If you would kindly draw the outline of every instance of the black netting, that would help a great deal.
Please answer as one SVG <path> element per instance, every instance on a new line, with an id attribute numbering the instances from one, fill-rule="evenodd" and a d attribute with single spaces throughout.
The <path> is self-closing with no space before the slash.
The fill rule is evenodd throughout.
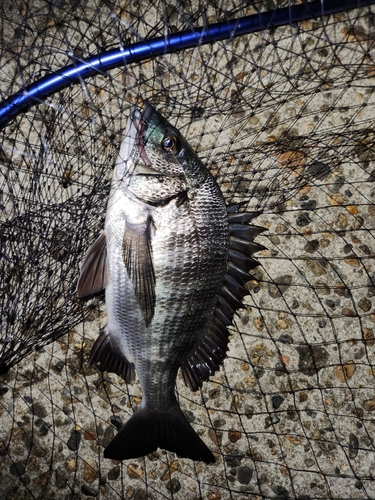
<path id="1" fill-rule="evenodd" d="M 295 498 L 352 499 L 375 498 L 375 462 L 374 305 L 374 241 L 375 7 L 358 8 L 173 53 L 104 72 L 54 93 L 12 119 L 0 133 L 0 319 L 0 499 L 67 499 L 93 497 L 105 499 L 182 498 L 196 499 Z M 189 391 L 178 377 L 177 388 L 181 408 L 217 457 L 216 465 L 206 466 L 161 450 L 145 458 L 118 463 L 103 458 L 103 448 L 140 402 L 140 385 L 128 386 L 119 377 L 87 366 L 87 357 L 106 315 L 102 295 L 84 302 L 74 296 L 79 264 L 102 228 L 112 171 L 131 106 L 150 100 L 185 135 L 216 178 L 228 202 L 246 202 L 248 208 L 263 210 L 256 223 L 269 229 L 256 240 L 267 246 L 249 284 L 251 295 L 236 320 L 227 361 L 197 394 Z M 0 96 L 2 100 L 53 71 L 109 49 L 219 21 L 295 5 L 287 2 L 132 2 L 124 0 L 4 0 L 0 7 Z"/>

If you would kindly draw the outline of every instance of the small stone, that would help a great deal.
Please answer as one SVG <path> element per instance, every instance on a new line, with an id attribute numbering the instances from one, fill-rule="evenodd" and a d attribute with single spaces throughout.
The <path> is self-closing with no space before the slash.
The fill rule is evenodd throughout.
<path id="1" fill-rule="evenodd" d="M 253 125 L 255 125 L 259 123 L 259 118 L 257 116 L 253 115 L 249 120 L 249 123 Z"/>
<path id="2" fill-rule="evenodd" d="M 132 479 L 138 479 L 143 476 L 143 472 L 141 468 L 136 464 L 130 464 L 127 468 L 127 472 L 128 476 Z"/>
<path id="3" fill-rule="evenodd" d="M 286 344 L 291 344 L 293 343 L 293 339 L 290 335 L 286 334 L 284 334 L 280 336 L 278 340 L 283 343 Z"/>
<path id="4" fill-rule="evenodd" d="M 137 489 L 135 493 L 133 499 L 134 500 L 145 500 L 149 497 L 148 496 L 145 490 L 141 489 Z"/>
<path id="5" fill-rule="evenodd" d="M 373 346 L 375 342 L 374 339 L 374 335 L 373 330 L 368 328 L 364 328 L 363 331 L 363 336 L 365 341 L 365 345 L 368 346 Z"/>
<path id="6" fill-rule="evenodd" d="M 351 309 L 347 308 L 343 308 L 342 311 L 342 315 L 349 317 L 356 317 L 357 315 L 357 313 Z"/>
<path id="7" fill-rule="evenodd" d="M 172 478 L 165 487 L 172 493 L 176 493 L 181 489 L 181 485 L 180 481 L 176 478 Z"/>
<path id="8" fill-rule="evenodd" d="M 348 205 L 346 208 L 348 212 L 352 214 L 353 215 L 358 214 L 358 208 L 354 205 Z"/>
<path id="9" fill-rule="evenodd" d="M 335 222 L 338 228 L 343 230 L 347 228 L 348 222 L 348 220 L 346 215 L 342 213 L 341 212 Z"/>
<path id="10" fill-rule="evenodd" d="M 225 459 L 225 461 L 229 467 L 238 467 L 244 457 L 244 455 L 239 453 L 238 451 L 232 451 L 234 452 L 224 457 Z"/>
<path id="11" fill-rule="evenodd" d="M 278 320 L 277 321 L 277 325 L 278 329 L 283 330 L 287 329 L 289 325 L 287 321 L 284 319 L 280 319 Z"/>
<path id="12" fill-rule="evenodd" d="M 308 213 L 304 213 L 302 214 L 296 218 L 296 222 L 297 226 L 303 227 L 309 225 L 307 224 L 311 223 L 311 219 Z"/>
<path id="13" fill-rule="evenodd" d="M 290 286 L 292 281 L 292 276 L 290 275 L 285 275 L 274 278 L 274 283 L 268 285 L 268 289 L 269 295 L 273 298 L 277 298 L 281 297 Z"/>
<path id="14" fill-rule="evenodd" d="M 52 367 L 54 371 L 58 374 L 60 374 L 64 368 L 65 367 L 65 363 L 63 361 L 59 361 Z"/>
<path id="15" fill-rule="evenodd" d="M 366 351 L 366 350 L 364 346 L 363 346 L 355 353 L 354 358 L 357 359 L 361 359 L 364 355 L 365 357 Z"/>
<path id="16" fill-rule="evenodd" d="M 329 286 L 325 283 L 323 282 L 318 282 L 317 285 L 317 292 L 321 295 L 329 295 L 331 291 Z"/>
<path id="17" fill-rule="evenodd" d="M 79 431 L 74 430 L 68 440 L 67 443 L 68 448 L 72 451 L 77 451 L 80 445 L 81 437 L 81 435 Z"/>
<path id="18" fill-rule="evenodd" d="M 208 431 L 208 436 L 215 445 L 220 446 L 222 441 L 222 433 L 218 432 L 215 432 L 215 430 L 211 428 Z"/>
<path id="19" fill-rule="evenodd" d="M 113 425 L 118 429 L 116 430 L 120 430 L 123 425 L 122 419 L 118 416 L 117 415 L 113 416 L 112 414 L 110 421 L 111 420 L 112 425 Z"/>
<path id="20" fill-rule="evenodd" d="M 46 436 L 48 433 L 51 427 L 51 425 L 45 422 L 41 421 L 40 429 L 39 430 L 39 434 L 42 436 Z"/>
<path id="21" fill-rule="evenodd" d="M 226 421 L 223 419 L 216 419 L 213 421 L 213 425 L 215 429 L 222 427 L 226 424 Z"/>
<path id="22" fill-rule="evenodd" d="M 333 310 L 339 305 L 339 301 L 336 302 L 335 300 L 327 299 L 325 300 L 325 304 Z"/>
<path id="23" fill-rule="evenodd" d="M 272 487 L 272 489 L 277 496 L 277 499 L 280 500 L 288 500 L 291 498 L 289 493 L 287 489 L 284 487 L 280 485 L 275 485 L 277 486 Z"/>
<path id="24" fill-rule="evenodd" d="M 99 476 L 99 471 L 97 463 L 91 460 L 87 459 L 84 462 L 83 470 L 82 475 L 83 479 L 88 483 L 91 483 L 95 481 Z"/>
<path id="25" fill-rule="evenodd" d="M 207 499 L 210 500 L 221 500 L 221 495 L 217 492 L 213 493 L 211 492 L 207 494 Z"/>
<path id="26" fill-rule="evenodd" d="M 11 475 L 17 477 L 22 477 L 24 474 L 26 469 L 27 461 L 25 460 L 22 460 L 15 462 L 10 465 L 10 469 L 9 470 Z"/>
<path id="27" fill-rule="evenodd" d="M 308 252 L 308 253 L 312 253 L 316 252 L 317 249 L 318 251 L 319 245 L 319 241 L 317 240 L 312 240 L 312 241 L 307 243 L 304 247 L 304 250 Z"/>
<path id="28" fill-rule="evenodd" d="M 371 253 L 371 251 L 369 247 L 367 247 L 369 246 L 364 244 L 359 246 L 360 250 L 362 250 L 366 255 L 370 255 Z"/>
<path id="29" fill-rule="evenodd" d="M 276 231 L 278 234 L 286 232 L 288 228 L 285 224 L 279 223 L 276 227 Z"/>
<path id="30" fill-rule="evenodd" d="M 355 361 L 348 361 L 348 362 L 341 366 L 337 366 L 334 370 L 334 374 L 339 381 L 341 382 L 345 382 L 351 378 L 355 372 L 356 370 L 356 366 L 354 362 Z"/>
<path id="31" fill-rule="evenodd" d="M 83 494 L 87 497 L 97 497 L 99 493 L 98 490 L 95 490 L 90 488 L 86 485 L 82 485 L 81 490 Z"/>
<path id="32" fill-rule="evenodd" d="M 275 414 L 271 414 L 271 416 L 266 417 L 265 422 L 265 427 L 266 429 L 270 427 L 272 425 L 274 425 L 280 422 L 280 421 L 279 417 Z"/>
<path id="33" fill-rule="evenodd" d="M 47 410 L 46 409 L 41 403 L 37 402 L 33 404 L 32 409 L 33 413 L 36 415 L 41 418 L 45 418 L 48 414 Z"/>
<path id="34" fill-rule="evenodd" d="M 237 442 L 241 437 L 242 433 L 236 430 L 230 430 L 228 433 L 229 440 L 233 443 Z"/>
<path id="35" fill-rule="evenodd" d="M 359 259 L 355 258 L 345 258 L 344 261 L 347 264 L 353 267 L 359 267 L 361 265 L 361 261 Z"/>
<path id="36" fill-rule="evenodd" d="M 357 454 L 358 454 L 359 442 L 358 438 L 355 434 L 351 433 L 349 435 L 349 458 L 352 459 L 356 458 Z"/>
<path id="37" fill-rule="evenodd" d="M 252 406 L 246 405 L 245 408 L 245 416 L 249 419 L 251 419 L 253 417 L 254 413 L 254 408 Z"/>
<path id="38" fill-rule="evenodd" d="M 286 367 L 290 364 L 290 357 L 285 355 L 280 355 L 280 359 L 283 365 Z"/>
<path id="39" fill-rule="evenodd" d="M 48 472 L 40 473 L 39 471 L 39 474 L 35 480 L 35 483 L 40 486 L 44 488 L 49 481 L 50 477 L 50 473 Z"/>
<path id="40" fill-rule="evenodd" d="M 320 162 L 314 162 L 308 167 L 307 172 L 310 175 L 318 179 L 322 179 L 326 177 L 330 174 L 331 170 L 329 166 L 324 164 Z"/>
<path id="41" fill-rule="evenodd" d="M 284 402 L 285 398 L 284 398 L 280 395 L 275 395 L 271 397 L 272 403 L 274 409 L 278 409 L 283 402 Z"/>
<path id="42" fill-rule="evenodd" d="M 253 469 L 247 466 L 240 466 L 237 471 L 237 480 L 242 484 L 248 485 L 251 480 L 253 473 Z"/>
<path id="43" fill-rule="evenodd" d="M 98 436 L 97 437 L 97 433 L 91 430 L 86 430 L 84 433 L 84 439 L 92 441 L 92 440 L 96 440 Z"/>
<path id="44" fill-rule="evenodd" d="M 304 402 L 307 401 L 308 397 L 308 396 L 305 392 L 301 391 L 303 392 L 300 392 L 299 397 L 300 402 Z"/>
<path id="45" fill-rule="evenodd" d="M 58 467 L 55 472 L 55 483 L 57 488 L 59 489 L 63 489 L 67 487 L 68 475 L 67 471 L 60 467 Z"/>
<path id="46" fill-rule="evenodd" d="M 340 193 L 337 193 L 330 196 L 327 196 L 327 198 L 329 202 L 332 206 L 339 206 L 343 204 L 343 203 L 346 199 L 344 195 Z M 345 218 L 347 217 L 345 216 L 344 216 Z"/>
<path id="47" fill-rule="evenodd" d="M 262 319 L 263 318 L 257 317 L 259 318 L 255 318 L 253 322 L 255 327 L 258 331 L 262 331 L 264 328 L 264 323 Z"/>
<path id="48" fill-rule="evenodd" d="M 171 475 L 177 470 L 179 465 L 178 460 L 176 460 L 172 462 L 172 463 L 165 473 L 163 475 L 161 478 L 162 481 L 165 481 L 171 478 Z"/>
<path id="49" fill-rule="evenodd" d="M 361 26 L 346 26 L 341 29 L 341 32 L 347 42 L 353 43 L 357 43 L 366 41 L 368 38 L 368 36 L 364 30 Z"/>
<path id="50" fill-rule="evenodd" d="M 331 243 L 329 239 L 323 238 L 324 239 L 320 240 L 320 246 L 323 248 L 327 248 L 330 244 Z"/>
<path id="51" fill-rule="evenodd" d="M 372 301 L 366 298 L 362 298 L 358 303 L 358 305 L 364 312 L 368 312 L 370 311 L 372 307 Z"/>
<path id="52" fill-rule="evenodd" d="M 279 245 L 280 243 L 280 238 L 276 235 L 273 235 L 269 236 L 270 241 L 275 245 Z"/>
<path id="53" fill-rule="evenodd" d="M 313 260 L 304 256 L 302 258 L 305 260 L 306 264 L 313 273 L 314 275 L 319 276 L 326 274 L 326 268 L 328 264 L 325 260 L 321 259 Z"/>
<path id="54" fill-rule="evenodd" d="M 117 480 L 120 475 L 120 467 L 118 466 L 116 466 L 114 467 L 108 471 L 108 480 Z"/>
<path id="55" fill-rule="evenodd" d="M 301 208 L 304 210 L 313 210 L 315 209 L 317 204 L 316 200 L 309 200 L 301 203 Z"/>
<path id="56" fill-rule="evenodd" d="M 354 224 L 354 229 L 357 230 L 361 228 L 364 222 L 364 218 L 360 216 L 357 216 Z"/>
<path id="57" fill-rule="evenodd" d="M 318 346 L 307 346 L 299 346 L 295 348 L 299 355 L 299 365 L 298 365 L 300 372 L 305 374 L 309 376 L 314 375 L 318 371 L 326 366 L 329 358 L 329 355 L 325 348 Z"/>
<path id="58" fill-rule="evenodd" d="M 68 460 L 65 464 L 66 469 L 71 472 L 75 472 L 77 468 L 77 461 L 74 457 L 73 459 Z"/>
<path id="59" fill-rule="evenodd" d="M 209 398 L 211 399 L 215 399 L 219 397 L 220 395 L 220 388 L 218 387 L 215 388 L 209 391 Z"/>
<path id="60" fill-rule="evenodd" d="M 306 161 L 306 157 L 304 153 L 299 151 L 291 150 L 279 154 L 276 158 L 277 163 L 283 168 L 290 170 L 293 176 L 299 176 L 303 172 L 305 165 Z"/>
<path id="61" fill-rule="evenodd" d="M 105 431 L 102 439 L 101 444 L 103 447 L 107 447 L 110 442 L 114 438 L 115 434 L 115 430 L 113 426 L 108 426 Z"/>
<path id="62" fill-rule="evenodd" d="M 365 401 L 363 406 L 365 410 L 369 412 L 374 411 L 375 411 L 375 398 L 373 398 Z"/>
<path id="63" fill-rule="evenodd" d="M 314 459 L 310 458 L 306 458 L 304 462 L 307 468 L 308 466 L 308 468 L 312 467 L 315 463 Z"/>
<path id="64" fill-rule="evenodd" d="M 345 285 L 341 283 L 337 283 L 334 288 L 334 291 L 337 295 L 342 296 L 347 298 L 351 297 L 351 295 L 350 291 Z"/>
<path id="65" fill-rule="evenodd" d="M 262 367 L 260 368 L 258 368 L 254 369 L 254 374 L 256 379 L 258 380 L 263 377 L 265 373 L 265 369 Z"/>

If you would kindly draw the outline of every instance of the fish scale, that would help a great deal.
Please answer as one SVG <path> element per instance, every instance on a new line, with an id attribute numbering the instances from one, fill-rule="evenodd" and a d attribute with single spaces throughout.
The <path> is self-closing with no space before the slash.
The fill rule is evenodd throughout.
<path id="1" fill-rule="evenodd" d="M 195 391 L 217 370 L 225 357 L 229 339 L 228 327 L 232 322 L 233 315 L 248 291 L 243 285 L 250 277 L 247 272 L 257 265 L 251 255 L 264 247 L 252 241 L 263 229 L 248 224 L 256 215 L 239 212 L 239 207 L 227 208 L 218 185 L 177 129 L 171 125 L 148 103 L 142 113 L 135 108 L 131 113 L 114 172 L 104 231 L 90 248 L 81 268 L 77 288 L 77 296 L 87 296 L 105 287 L 107 324 L 95 342 L 89 357 L 89 363 L 99 362 L 101 369 L 115 372 L 131 384 L 138 373 L 143 398 L 137 410 L 105 449 L 104 457 L 121 460 L 138 457 L 162 448 L 192 459 L 213 462 L 215 457 L 187 421 L 176 400 L 175 387 L 177 372 L 181 368 L 185 383 Z"/>

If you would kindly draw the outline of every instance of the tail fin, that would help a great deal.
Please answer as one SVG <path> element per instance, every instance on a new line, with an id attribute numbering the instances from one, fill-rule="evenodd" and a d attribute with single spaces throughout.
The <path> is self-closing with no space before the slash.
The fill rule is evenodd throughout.
<path id="1" fill-rule="evenodd" d="M 103 457 L 112 459 L 121 460 L 144 456 L 160 448 L 175 452 L 180 456 L 198 461 L 209 463 L 216 462 L 213 454 L 190 425 L 176 402 L 168 411 L 164 412 L 153 410 L 147 408 L 139 409 L 121 429 L 105 449 Z"/>

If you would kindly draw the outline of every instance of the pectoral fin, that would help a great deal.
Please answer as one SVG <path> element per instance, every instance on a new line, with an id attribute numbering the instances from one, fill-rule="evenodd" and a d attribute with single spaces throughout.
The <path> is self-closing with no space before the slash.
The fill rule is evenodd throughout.
<path id="1" fill-rule="evenodd" d="M 81 298 L 82 297 L 89 296 L 106 288 L 108 276 L 107 263 L 107 256 L 106 237 L 104 231 L 89 249 L 87 254 L 80 268 L 80 274 L 77 285 L 77 296 Z"/>
<path id="2" fill-rule="evenodd" d="M 135 295 L 147 326 L 151 323 L 154 314 L 155 304 L 155 276 L 153 264 L 151 238 L 151 220 L 149 217 L 144 224 L 135 224 L 127 222 L 123 239 L 123 260 L 129 276 L 133 284 Z"/>

